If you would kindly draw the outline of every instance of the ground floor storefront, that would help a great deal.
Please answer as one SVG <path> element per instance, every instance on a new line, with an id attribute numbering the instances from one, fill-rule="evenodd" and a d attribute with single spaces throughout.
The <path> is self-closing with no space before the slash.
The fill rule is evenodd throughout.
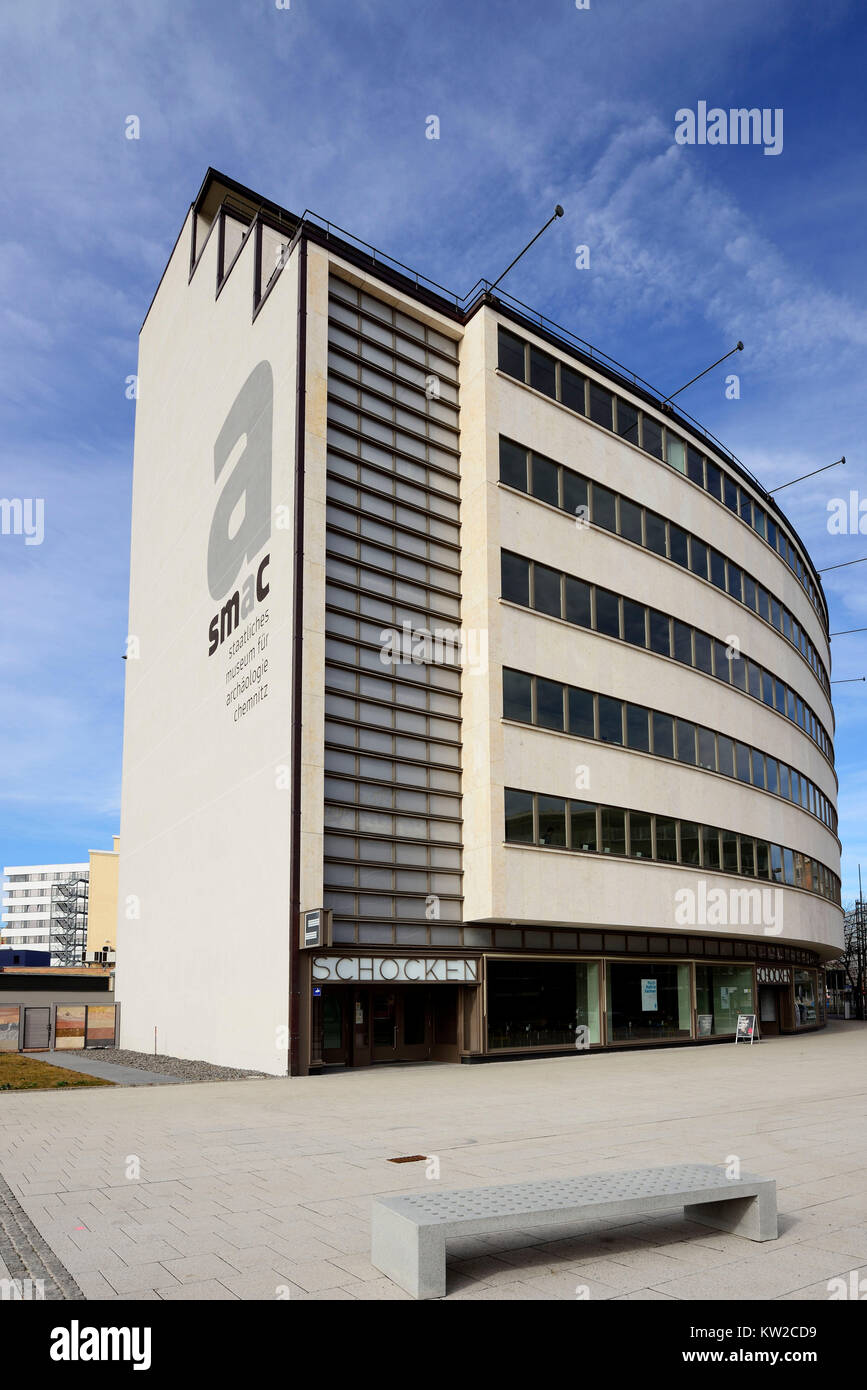
<path id="1" fill-rule="evenodd" d="M 337 950 L 307 955 L 304 985 L 309 1071 L 426 1060 L 476 1062 L 511 1057 L 661 1044 L 699 1044 L 734 1039 L 740 1016 L 756 1015 L 758 1037 L 794 1033 L 825 1025 L 825 975 L 816 953 L 759 942 L 694 941 L 683 943 L 660 937 L 670 952 L 666 958 L 629 952 L 629 937 L 617 936 L 625 950 L 596 956 L 522 951 L 432 955 Z"/>

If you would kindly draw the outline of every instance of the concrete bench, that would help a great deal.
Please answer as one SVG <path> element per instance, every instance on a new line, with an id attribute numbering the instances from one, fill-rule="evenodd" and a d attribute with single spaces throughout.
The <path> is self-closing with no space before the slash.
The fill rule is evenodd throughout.
<path id="1" fill-rule="evenodd" d="M 708 1164 L 686 1164 L 517 1183 L 492 1187 L 420 1192 L 410 1195 L 376 1198 L 372 1210 L 371 1260 L 374 1266 L 416 1299 L 444 1297 L 446 1289 L 446 1243 L 456 1237 L 576 1224 L 582 1221 L 661 1212 L 682 1206 L 694 1222 L 759 1241 L 777 1239 L 776 1181 L 748 1174 L 729 1179 L 722 1167 Z"/>

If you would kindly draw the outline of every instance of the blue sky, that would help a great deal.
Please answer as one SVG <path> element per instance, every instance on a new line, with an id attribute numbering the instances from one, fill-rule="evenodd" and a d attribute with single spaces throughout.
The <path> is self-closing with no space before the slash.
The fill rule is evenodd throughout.
<path id="1" fill-rule="evenodd" d="M 498 274 L 560 201 L 567 211 L 503 285 L 669 392 L 741 339 L 741 399 L 725 400 L 722 368 L 689 390 L 682 403 L 733 449 L 769 488 L 846 454 L 848 466 L 783 492 L 781 500 L 820 567 L 867 555 L 867 536 L 827 534 L 827 500 L 855 489 L 867 499 L 864 276 L 867 140 L 862 73 L 867 18 L 856 0 L 727 0 L 610 0 L 483 3 L 479 0 L 294 0 L 283 10 L 271 0 L 149 0 L 145 6 L 12 0 L 0 12 L 4 178 L 0 496 L 45 498 L 45 542 L 27 548 L 21 536 L 0 536 L 0 863 L 68 862 L 109 844 L 118 825 L 134 404 L 125 399 L 125 379 L 136 369 L 137 333 L 180 226 L 209 164 L 295 211 L 311 208 L 457 291 Z M 865 861 L 867 684 L 835 686 L 845 898 L 855 895 L 859 856 Z M 699 102 L 784 109 L 784 151 L 774 158 L 753 147 L 677 146 L 674 112 Z M 833 631 L 867 624 L 867 566 L 826 576 Z M 867 633 L 834 641 L 834 679 L 867 674 Z M 591 246 L 590 270 L 575 269 L 574 247 Z M 124 138 L 127 116 L 140 117 L 140 140 Z M 440 140 L 425 139 L 426 117 L 440 118 Z"/>

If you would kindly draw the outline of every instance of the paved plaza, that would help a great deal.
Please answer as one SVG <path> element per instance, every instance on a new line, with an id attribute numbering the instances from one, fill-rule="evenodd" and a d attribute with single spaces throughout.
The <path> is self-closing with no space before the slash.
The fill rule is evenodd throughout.
<path id="1" fill-rule="evenodd" d="M 371 1197 L 439 1185 L 463 1187 L 681 1162 L 741 1163 L 744 1169 L 777 1180 L 781 1236 L 761 1245 L 684 1221 L 683 1213 L 456 1242 L 449 1250 L 449 1299 L 828 1299 L 828 1280 L 867 1272 L 867 1024 L 835 1023 L 827 1031 L 754 1045 L 655 1050 L 476 1066 L 428 1065 L 373 1068 L 323 1077 L 0 1095 L 0 1228 L 17 1232 L 0 1250 L 14 1278 L 50 1266 L 53 1297 L 99 1299 L 402 1299 L 407 1296 L 371 1267 L 368 1256 Z M 390 1158 L 424 1154 L 428 1162 L 393 1164 Z"/>

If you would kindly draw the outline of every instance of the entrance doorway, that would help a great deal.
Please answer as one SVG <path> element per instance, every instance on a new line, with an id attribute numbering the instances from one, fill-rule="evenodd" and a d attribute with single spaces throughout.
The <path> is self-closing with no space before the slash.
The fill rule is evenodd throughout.
<path id="1" fill-rule="evenodd" d="M 760 1034 L 765 1037 L 779 1036 L 782 1031 L 792 1031 L 791 1011 L 791 998 L 789 986 L 763 985 L 759 986 L 758 999 Z"/>
<path id="2" fill-rule="evenodd" d="M 459 1059 L 458 1018 L 458 987 L 446 985 L 342 986 L 323 987 L 321 1008 L 322 1028 L 321 1060 L 327 1065 L 362 1066 L 371 1064 Z"/>

